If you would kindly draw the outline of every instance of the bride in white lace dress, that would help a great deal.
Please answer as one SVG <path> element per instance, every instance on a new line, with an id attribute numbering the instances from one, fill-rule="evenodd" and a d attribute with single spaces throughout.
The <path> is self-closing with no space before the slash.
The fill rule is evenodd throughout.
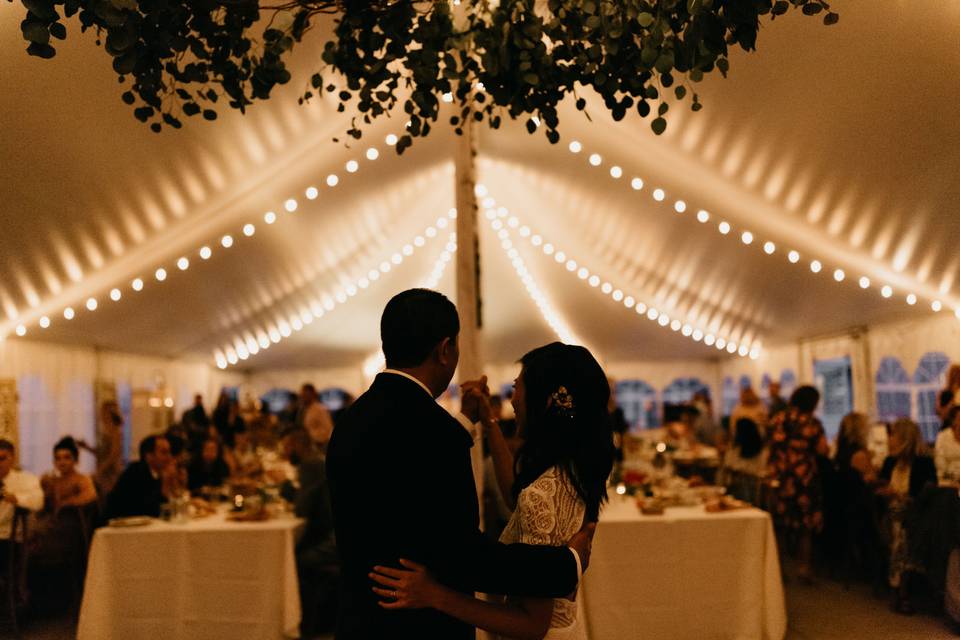
<path id="1" fill-rule="evenodd" d="M 492 418 L 485 397 L 481 399 L 483 422 L 498 481 L 504 496 L 515 498 L 516 508 L 501 537 L 501 542 L 562 546 L 588 522 L 596 522 L 602 502 L 606 500 L 606 482 L 613 463 L 612 431 L 607 406 L 610 390 L 605 373 L 586 348 L 554 343 L 533 350 L 521 359 L 522 369 L 516 380 L 512 401 L 523 442 L 514 461 L 496 422 Z M 461 594 L 436 582 L 423 566 L 403 559 L 399 561 L 407 570 L 379 567 L 371 576 L 379 585 L 372 589 L 386 600 L 380 603 L 385 609 L 434 608 L 504 639 L 586 640 L 585 624 L 577 614 L 577 592 L 561 599 L 487 597 L 487 601 Z M 467 388 L 464 393 L 479 392 Z"/>

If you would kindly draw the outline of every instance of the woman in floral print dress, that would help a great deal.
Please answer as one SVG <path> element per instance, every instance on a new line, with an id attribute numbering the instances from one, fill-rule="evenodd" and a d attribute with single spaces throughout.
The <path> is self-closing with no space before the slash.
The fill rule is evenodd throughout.
<path id="1" fill-rule="evenodd" d="M 822 528 L 823 522 L 821 481 L 816 456 L 827 454 L 828 446 L 822 425 L 814 415 L 820 396 L 816 388 L 803 385 L 793 393 L 787 409 L 772 418 L 768 429 L 770 448 L 768 467 L 772 514 L 780 535 L 796 539 L 798 546 L 798 577 L 807 582 L 811 579 L 812 536 Z"/>

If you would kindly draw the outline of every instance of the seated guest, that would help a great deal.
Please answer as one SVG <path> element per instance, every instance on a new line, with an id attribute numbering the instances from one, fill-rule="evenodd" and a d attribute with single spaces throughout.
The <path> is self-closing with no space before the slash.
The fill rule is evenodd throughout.
<path id="1" fill-rule="evenodd" d="M 333 431 L 333 421 L 327 408 L 320 401 L 315 387 L 309 383 L 302 386 L 300 400 L 300 406 L 296 420 L 296 426 L 305 429 L 314 445 L 320 452 L 325 452 Z"/>
<path id="2" fill-rule="evenodd" d="M 76 469 L 79 452 L 77 444 L 72 437 L 67 436 L 56 443 L 53 449 L 54 471 L 43 476 L 40 481 L 44 494 L 44 508 L 30 527 L 31 566 L 57 567 L 57 580 L 51 582 L 62 583 L 61 570 L 71 557 L 77 558 L 85 554 L 85 544 L 80 542 L 88 532 L 88 525 L 93 523 L 86 518 L 94 516 L 61 511 L 70 507 L 83 508 L 96 502 L 98 496 L 93 479 L 89 476 L 79 473 Z"/>
<path id="3" fill-rule="evenodd" d="M 885 484 L 877 492 L 887 500 L 887 512 L 885 521 L 890 547 L 889 582 L 894 591 L 893 609 L 900 613 L 909 614 L 914 611 L 909 599 L 909 579 L 911 574 L 920 572 L 923 568 L 911 555 L 907 519 L 910 505 L 927 484 L 936 483 L 936 470 L 933 460 L 926 455 L 926 446 L 918 426 L 908 418 L 900 418 L 892 425 L 889 443 L 890 455 L 886 458 L 880 473 L 880 478 Z"/>
<path id="4" fill-rule="evenodd" d="M 78 446 L 72 437 L 68 436 L 58 441 L 53 448 L 54 463 L 55 471 L 42 477 L 41 482 L 45 500 L 44 510 L 55 515 L 64 507 L 73 506 L 78 507 L 93 503 L 97 498 L 97 493 L 91 477 L 80 473 L 76 470 L 79 452 Z"/>
<path id="5" fill-rule="evenodd" d="M 43 506 L 43 492 L 39 481 L 35 475 L 14 468 L 15 458 L 15 447 L 11 441 L 4 439 L 0 439 L 0 541 L 9 540 L 12 534 L 12 525 L 15 508 L 20 507 L 32 511 L 39 511 Z"/>
<path id="6" fill-rule="evenodd" d="M 172 498 L 179 488 L 178 470 L 172 455 L 169 441 L 163 435 L 151 435 L 143 439 L 139 446 L 140 459 L 127 466 L 106 501 L 105 518 L 111 518 L 141 515 L 159 517 L 161 504 Z"/>
<path id="7" fill-rule="evenodd" d="M 234 433 L 234 445 L 232 449 L 224 451 L 224 458 L 230 468 L 231 476 L 244 477 L 251 477 L 257 475 L 262 469 L 262 465 L 253 445 L 250 432 L 245 429 Z"/>
<path id="8" fill-rule="evenodd" d="M 230 475 L 230 470 L 224 459 L 221 444 L 216 440 L 211 438 L 204 441 L 200 454 L 196 456 L 188 468 L 188 487 L 191 493 L 197 494 L 204 487 L 221 487 Z"/>
<path id="9" fill-rule="evenodd" d="M 938 479 L 948 483 L 960 483 L 960 406 L 955 405 L 950 410 L 945 421 L 948 427 L 941 431 L 936 438 L 934 455 Z"/>

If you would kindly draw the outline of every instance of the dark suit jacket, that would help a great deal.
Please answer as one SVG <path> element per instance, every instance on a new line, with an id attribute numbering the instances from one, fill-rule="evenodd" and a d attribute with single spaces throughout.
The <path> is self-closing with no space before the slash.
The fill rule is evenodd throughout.
<path id="1" fill-rule="evenodd" d="M 916 498 L 928 483 L 937 484 L 936 468 L 933 459 L 928 456 L 920 456 L 914 459 L 911 468 L 909 493 L 910 497 Z M 879 475 L 884 480 L 889 481 L 893 471 L 897 462 L 897 458 L 889 455 L 885 460 Z"/>
<path id="2" fill-rule="evenodd" d="M 424 563 L 441 582 L 466 594 L 476 591 L 524 596 L 561 597 L 573 591 L 576 585 L 576 561 L 567 548 L 499 544 L 486 539 L 479 530 L 477 498 L 470 458 L 471 439 L 462 426 L 411 379 L 383 372 L 346 413 L 334 431 L 328 450 L 327 465 L 342 583 L 336 639 L 420 638 L 473 639 L 474 628 L 434 610 L 387 611 L 379 607 L 368 574 L 375 564 L 398 566 L 398 557 Z"/>
<path id="3" fill-rule="evenodd" d="M 141 515 L 156 517 L 160 516 L 160 505 L 164 500 L 161 487 L 161 480 L 153 477 L 148 465 L 143 461 L 136 461 L 127 466 L 107 498 L 104 516 L 106 519 Z"/>

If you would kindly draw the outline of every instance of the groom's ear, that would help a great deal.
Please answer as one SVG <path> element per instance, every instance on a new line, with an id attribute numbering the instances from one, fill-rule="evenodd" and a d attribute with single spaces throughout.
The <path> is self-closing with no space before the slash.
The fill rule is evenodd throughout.
<path id="1" fill-rule="evenodd" d="M 435 353 L 438 361 L 442 364 L 446 365 L 458 358 L 456 338 L 444 337 L 436 348 Z"/>

